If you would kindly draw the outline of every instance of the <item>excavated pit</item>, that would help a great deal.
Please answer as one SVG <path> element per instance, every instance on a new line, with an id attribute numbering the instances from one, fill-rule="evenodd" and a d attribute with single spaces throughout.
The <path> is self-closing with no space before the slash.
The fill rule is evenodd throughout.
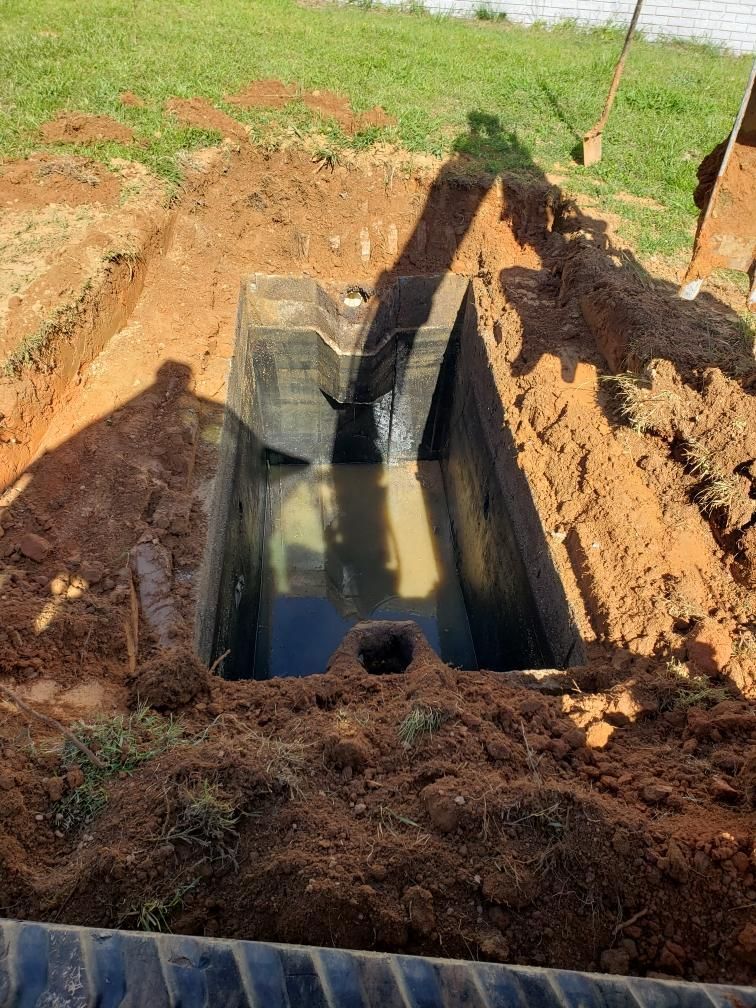
<path id="1" fill-rule="evenodd" d="M 361 621 L 414 621 L 443 661 L 467 670 L 563 667 L 581 659 L 582 645 L 543 538 L 540 523 L 485 364 L 468 279 L 454 274 L 400 278 L 378 294 L 302 278 L 255 275 L 243 284 L 196 630 L 199 653 L 210 662 L 229 651 L 222 670 L 228 678 L 299 676 L 322 672 L 347 631 Z M 398 628 L 389 655 L 359 654 L 367 673 L 402 672 L 402 636 Z"/>

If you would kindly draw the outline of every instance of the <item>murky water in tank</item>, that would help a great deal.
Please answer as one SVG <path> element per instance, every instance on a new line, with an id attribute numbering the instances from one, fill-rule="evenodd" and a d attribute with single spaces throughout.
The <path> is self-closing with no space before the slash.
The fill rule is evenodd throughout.
<path id="1" fill-rule="evenodd" d="M 303 675 L 322 670 L 346 631 L 362 619 L 413 619 L 420 625 L 434 649 L 448 663 L 469 669 L 478 667 L 456 567 L 448 512 L 439 462 L 431 461 L 384 465 L 271 465 L 269 469 L 263 567 L 254 674 L 255 678 Z"/>

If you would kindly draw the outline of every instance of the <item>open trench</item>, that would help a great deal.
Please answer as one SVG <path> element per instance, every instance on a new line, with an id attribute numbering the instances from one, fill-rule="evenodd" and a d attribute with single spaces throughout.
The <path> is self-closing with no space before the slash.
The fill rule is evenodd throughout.
<path id="1" fill-rule="evenodd" d="M 748 625 L 750 589 L 735 578 L 658 432 L 642 438 L 616 424 L 600 377 L 608 355 L 584 320 L 593 288 L 600 288 L 603 326 L 616 299 L 610 285 L 591 273 L 598 250 L 569 260 L 558 232 L 565 207 L 549 186 L 467 179 L 457 163 L 406 175 L 379 158 L 316 173 L 307 155 L 224 149 L 195 159 L 179 204 L 159 218 L 147 212 L 139 262 L 116 257 L 103 275 L 119 308 L 83 313 L 81 331 L 58 333 L 43 364 L 12 383 L 10 456 L 17 472 L 2 496 L 0 661 L 17 695 L 67 724 L 140 709 L 144 703 L 180 722 L 191 741 L 108 783 L 106 808 L 75 833 L 60 829 L 59 803 L 80 786 L 60 760 L 17 745 L 14 718 L 0 722 L 7 771 L 0 789 L 0 847 L 5 865 L 3 904 L 11 915 L 120 927 L 133 923 L 133 908 L 178 883 L 189 886 L 174 912 L 173 930 L 630 972 L 665 971 L 694 979 L 747 978 L 749 949 L 740 910 L 754 893 L 748 654 L 725 661 L 728 709 L 671 709 L 658 691 L 672 661 L 688 661 L 699 624 L 731 636 Z M 239 810 L 233 859 L 202 862 L 163 836 L 180 794 L 197 781 L 211 782 Z M 723 376 L 709 399 L 677 377 L 673 392 L 739 429 L 743 402 Z M 397 728 L 417 705 L 439 712 L 439 728 L 412 747 L 398 744 Z M 632 331 L 635 292 L 624 290 L 623 334 Z"/>
<path id="2" fill-rule="evenodd" d="M 238 324 L 198 624 L 198 652 L 209 664 L 228 651 L 223 673 L 234 678 L 322 673 L 348 628 L 368 620 L 415 621 L 443 661 L 460 668 L 519 669 L 579 665 L 584 652 L 558 576 L 549 558 L 527 481 L 517 469 L 511 434 L 501 413 L 487 414 L 486 376 L 468 277 L 451 275 L 400 277 L 373 297 L 348 284 L 317 284 L 305 279 L 255 276 L 243 284 Z"/>

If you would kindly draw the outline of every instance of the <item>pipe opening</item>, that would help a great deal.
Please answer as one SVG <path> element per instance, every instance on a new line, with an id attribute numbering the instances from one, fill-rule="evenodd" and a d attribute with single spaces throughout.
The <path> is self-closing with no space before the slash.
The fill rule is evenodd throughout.
<path id="1" fill-rule="evenodd" d="M 411 639 L 404 633 L 392 632 L 383 637 L 378 637 L 364 643 L 358 654 L 359 660 L 367 673 L 373 675 L 397 674 L 405 672 L 413 659 L 413 647 Z"/>

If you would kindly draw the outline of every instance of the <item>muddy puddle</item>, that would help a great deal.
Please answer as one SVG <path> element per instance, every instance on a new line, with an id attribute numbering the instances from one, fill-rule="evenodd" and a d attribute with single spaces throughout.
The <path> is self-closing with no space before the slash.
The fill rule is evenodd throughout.
<path id="1" fill-rule="evenodd" d="M 348 629 L 361 619 L 415 620 L 434 649 L 447 663 L 469 669 L 478 667 L 456 564 L 449 516 L 439 462 L 427 461 L 385 467 L 380 465 L 270 466 L 265 519 L 263 574 L 253 677 L 303 675 L 324 667 Z"/>

